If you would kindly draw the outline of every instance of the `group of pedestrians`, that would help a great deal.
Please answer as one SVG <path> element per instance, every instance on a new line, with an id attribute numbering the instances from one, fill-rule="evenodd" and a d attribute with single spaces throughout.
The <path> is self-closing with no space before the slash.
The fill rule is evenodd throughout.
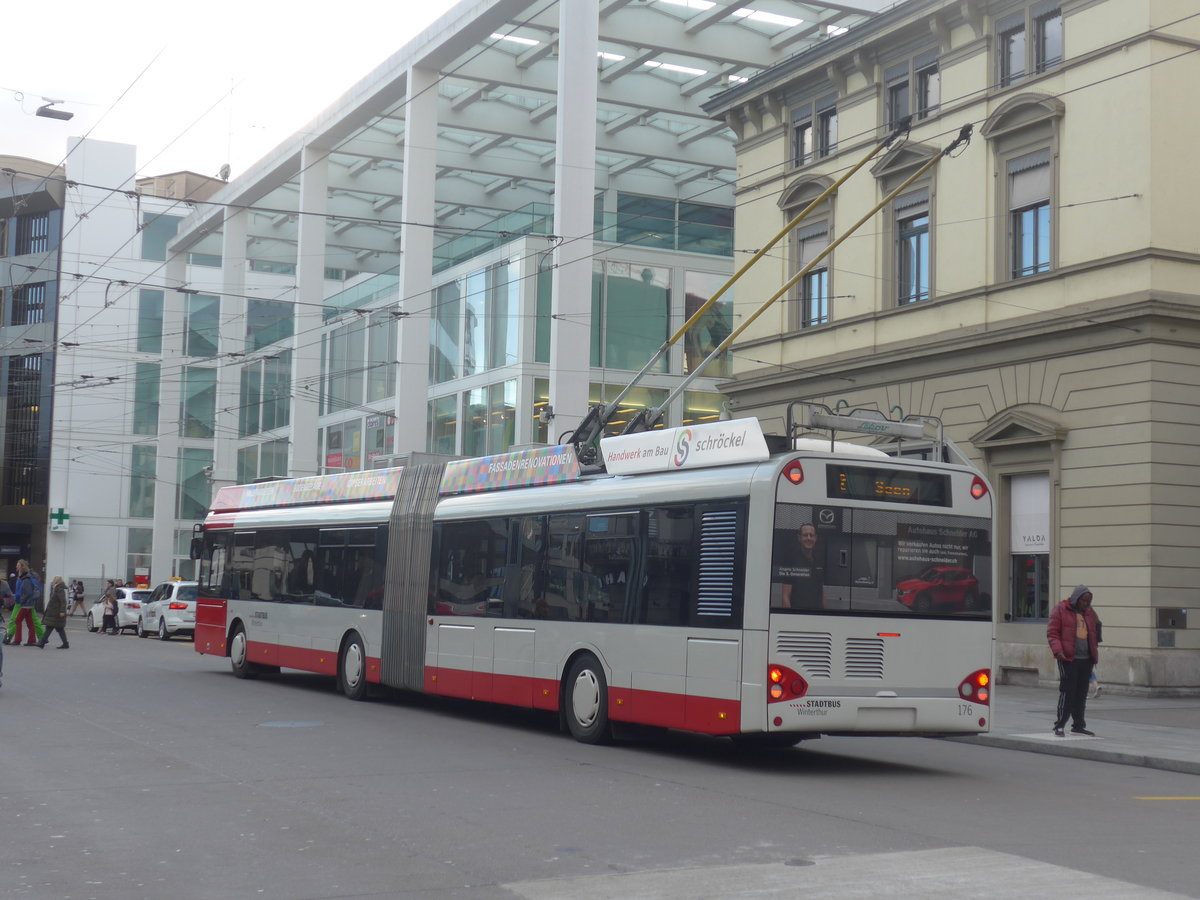
<path id="1" fill-rule="evenodd" d="M 9 614 L 0 645 L 0 684 L 2 684 L 4 645 L 15 646 L 23 644 L 44 649 L 52 633 L 57 633 L 60 641 L 57 649 L 69 649 L 70 645 L 66 632 L 66 620 L 78 610 L 80 615 L 87 616 L 83 581 L 77 579 L 69 584 L 59 575 L 51 580 L 48 599 L 45 595 L 42 583 L 24 559 L 16 562 L 16 572 L 7 580 L 0 576 L 0 607 Z M 116 587 L 119 582 L 109 579 L 101 598 L 103 617 L 102 633 L 118 633 L 117 622 L 118 605 Z"/>
<path id="2" fill-rule="evenodd" d="M 44 648 L 48 640 L 49 631 L 57 632 L 60 639 L 59 649 L 69 649 L 69 643 L 65 630 L 67 611 L 67 587 L 60 575 L 52 580 L 49 599 L 45 599 L 41 582 L 24 559 L 17 561 L 15 578 L 11 586 L 0 578 L 0 595 L 7 601 L 11 598 L 12 610 L 2 643 L 6 645 L 18 645 L 22 643 L 23 632 L 27 632 L 26 645 Z"/>

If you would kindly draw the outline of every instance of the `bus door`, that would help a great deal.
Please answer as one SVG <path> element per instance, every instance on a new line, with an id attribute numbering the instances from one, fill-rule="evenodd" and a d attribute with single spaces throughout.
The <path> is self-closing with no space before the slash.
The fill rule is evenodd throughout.
<path id="1" fill-rule="evenodd" d="M 359 633 L 369 658 L 379 656 L 380 635 L 375 618 L 368 619 L 365 615 L 347 615 L 347 611 L 381 609 L 387 533 L 382 526 L 328 527 L 305 534 L 295 534 L 286 549 L 297 577 L 293 580 L 300 590 L 289 595 L 293 601 L 289 622 L 293 627 L 290 640 L 310 650 L 317 671 L 336 671 L 337 657 L 344 637 L 352 629 Z"/>
<path id="2" fill-rule="evenodd" d="M 234 536 L 234 546 L 230 568 L 236 579 L 231 598 L 241 601 L 270 600 L 269 594 L 265 597 L 260 593 L 265 578 L 269 577 L 269 567 L 260 559 L 259 542 L 262 536 L 256 531 L 239 531 Z M 242 618 L 248 644 L 248 661 L 273 666 L 282 665 L 279 658 L 279 618 L 269 606 L 256 604 L 250 608 L 239 604 L 238 609 Z"/>
<path id="3" fill-rule="evenodd" d="M 437 679 L 431 686 L 434 693 L 488 701 L 515 702 L 494 695 L 496 657 L 503 659 L 511 653 L 518 661 L 523 657 L 532 658 L 532 634 L 519 630 L 495 633 L 490 618 L 502 616 L 504 609 L 505 568 L 508 562 L 508 523 L 504 518 L 445 523 L 435 528 L 435 562 L 431 604 L 436 624 L 430 649 L 436 661 Z"/>
<path id="4" fill-rule="evenodd" d="M 488 605 L 488 614 L 508 619 L 531 620 L 543 599 L 547 520 L 545 516 L 515 517 L 508 525 L 506 562 L 501 571 L 501 578 Z M 526 707 L 535 706 L 535 656 L 536 630 L 531 622 L 496 625 L 493 633 L 492 688 L 494 701 Z"/>

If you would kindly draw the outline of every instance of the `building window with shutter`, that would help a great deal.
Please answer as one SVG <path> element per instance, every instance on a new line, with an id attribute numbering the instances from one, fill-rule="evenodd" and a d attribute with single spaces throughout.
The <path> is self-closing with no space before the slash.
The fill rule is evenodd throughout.
<path id="1" fill-rule="evenodd" d="M 1051 183 L 1051 155 L 1048 149 L 1013 158 L 1007 162 L 1007 182 L 1011 278 L 1019 278 L 1050 271 L 1052 259 Z"/>
<path id="2" fill-rule="evenodd" d="M 791 328 L 806 328 L 827 324 L 830 320 L 830 276 L 827 257 L 805 274 L 800 283 L 799 304 L 799 315 L 792 314 Z M 829 243 L 828 222 L 824 221 L 800 227 L 795 233 L 794 246 L 795 271 L 799 271 L 810 264 Z"/>
<path id="3" fill-rule="evenodd" d="M 902 305 L 930 299 L 930 222 L 928 190 L 920 190 L 900 197 L 894 202 L 897 271 L 897 304 Z"/>

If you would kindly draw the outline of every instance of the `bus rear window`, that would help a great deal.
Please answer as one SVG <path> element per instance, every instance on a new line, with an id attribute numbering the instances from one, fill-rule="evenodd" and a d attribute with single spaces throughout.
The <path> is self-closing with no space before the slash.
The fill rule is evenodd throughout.
<path id="1" fill-rule="evenodd" d="M 950 478 L 948 474 L 916 471 L 895 467 L 884 468 L 831 464 L 826 466 L 827 480 L 827 498 L 835 500 L 861 500 L 905 504 L 915 504 L 947 507 L 951 506 Z"/>
<path id="2" fill-rule="evenodd" d="M 991 580 L 992 556 L 989 520 L 899 508 L 873 509 L 779 503 L 776 507 L 772 569 L 772 609 L 789 611 L 984 619 L 991 618 L 992 590 Z"/>

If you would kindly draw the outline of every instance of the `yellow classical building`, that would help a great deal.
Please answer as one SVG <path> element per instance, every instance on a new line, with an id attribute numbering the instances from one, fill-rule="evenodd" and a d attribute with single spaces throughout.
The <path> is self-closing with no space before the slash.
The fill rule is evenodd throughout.
<path id="1" fill-rule="evenodd" d="M 739 322 L 796 275 L 795 283 L 735 344 L 734 378 L 727 387 L 734 413 L 780 424 L 791 400 L 938 417 L 952 440 L 993 482 L 1000 514 L 995 540 L 997 663 L 1001 679 L 1050 682 L 1056 675 L 1044 636 L 1049 609 L 1080 583 L 1091 586 L 1104 627 L 1099 676 L 1106 684 L 1160 694 L 1200 690 L 1200 230 L 1195 223 L 1200 191 L 1192 160 L 1200 135 L 1195 99 L 1200 77 L 1200 12 L 1183 0 L 910 0 L 715 97 L 705 110 L 729 123 L 739 138 L 735 247 L 761 249 L 782 227 L 864 158 L 869 161 L 803 218 L 736 286 L 735 313 Z M 971 141 L 946 151 L 969 124 Z"/>

